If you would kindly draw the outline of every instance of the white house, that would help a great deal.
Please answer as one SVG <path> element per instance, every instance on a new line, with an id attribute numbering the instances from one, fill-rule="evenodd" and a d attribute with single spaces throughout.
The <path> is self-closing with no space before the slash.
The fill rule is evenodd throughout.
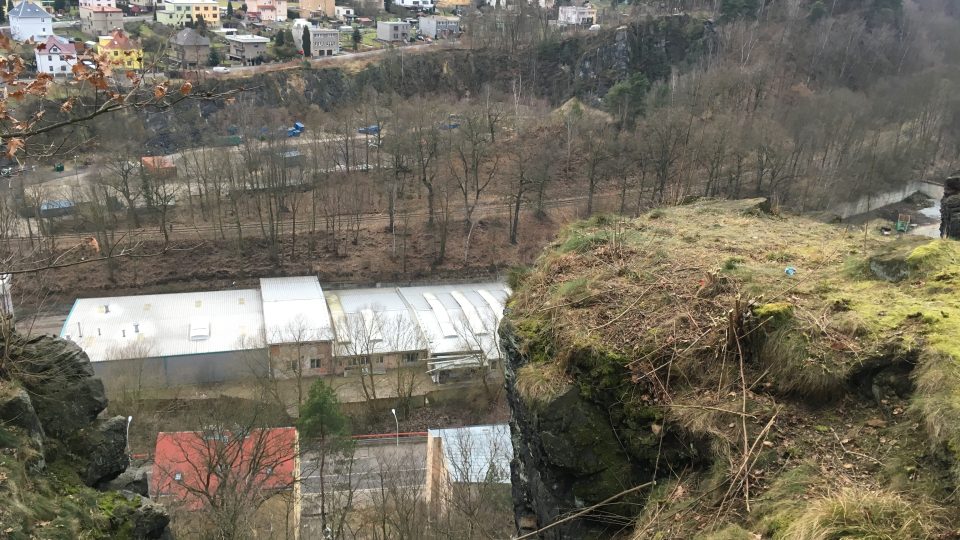
<path id="1" fill-rule="evenodd" d="M 23 42 L 32 38 L 35 41 L 40 42 L 53 33 L 52 25 L 53 17 L 39 6 L 31 1 L 25 0 L 9 11 L 9 19 L 11 31 L 11 35 L 15 40 Z"/>
<path id="2" fill-rule="evenodd" d="M 434 0 L 396 0 L 393 4 L 410 9 L 425 11 L 432 11 L 435 6 Z"/>
<path id="3" fill-rule="evenodd" d="M 597 10 L 588 3 L 586 3 L 582 6 L 560 6 L 558 13 L 558 25 L 563 26 L 589 26 L 597 23 Z"/>
<path id="4" fill-rule="evenodd" d="M 77 62 L 77 52 L 74 44 L 66 39 L 53 35 L 49 35 L 44 43 L 45 47 L 35 49 L 35 56 L 38 73 L 47 73 L 54 76 L 72 76 L 72 68 Z"/>
<path id="5" fill-rule="evenodd" d="M 410 24 L 403 21 L 377 21 L 377 39 L 388 42 L 404 42 L 408 40 L 410 35 Z"/>
<path id="6" fill-rule="evenodd" d="M 460 32 L 459 17 L 433 15 L 420 18 L 419 26 L 420 32 L 424 35 L 432 38 L 445 37 L 455 35 Z"/>
<path id="7" fill-rule="evenodd" d="M 298 49 L 302 50 L 304 49 L 302 41 L 304 28 L 308 28 L 310 35 L 310 48 L 309 55 L 313 57 L 322 56 L 331 56 L 340 52 L 340 36 L 338 31 L 334 29 L 321 28 L 304 19 L 296 19 L 293 24 L 291 32 L 295 43 Z M 308 55 L 307 50 L 303 54 Z"/>
<path id="8" fill-rule="evenodd" d="M 346 6 L 335 6 L 335 15 L 338 20 L 346 20 L 347 18 L 351 18 L 355 16 L 355 13 L 353 8 Z"/>

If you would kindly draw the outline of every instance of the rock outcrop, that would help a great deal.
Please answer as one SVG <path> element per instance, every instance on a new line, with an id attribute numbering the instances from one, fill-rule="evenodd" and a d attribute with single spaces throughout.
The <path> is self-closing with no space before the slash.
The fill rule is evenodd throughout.
<path id="1" fill-rule="evenodd" d="M 7 378 L 0 378 L 0 504 L 0 537 L 36 538 L 151 539 L 166 537 L 169 516 L 163 507 L 146 498 L 146 476 L 143 470 L 132 471 L 120 480 L 129 464 L 126 435 L 127 418 L 119 416 L 103 420 L 97 418 L 107 405 L 102 382 L 96 378 L 86 354 L 71 342 L 46 336 L 28 339 L 13 334 L 8 343 L 0 343 L 7 350 L 0 371 Z"/>
<path id="2" fill-rule="evenodd" d="M 148 497 L 148 477 L 149 467 L 129 467 L 114 478 L 102 486 L 109 490 L 120 491 L 129 491 L 135 493 L 144 497 Z"/>
<path id="3" fill-rule="evenodd" d="M 960 175 L 954 175 L 946 179 L 944 187 L 944 195 L 941 204 L 941 237 L 956 239 L 960 239 Z"/>
<path id="4" fill-rule="evenodd" d="M 46 432 L 54 437 L 65 437 L 90 424 L 108 405 L 102 380 L 94 377 L 94 372 L 88 357 L 77 345 L 72 342 L 49 336 L 39 336 L 28 339 L 16 339 L 11 347 L 17 356 L 17 377 L 31 396 L 33 404 Z"/>
<path id="5" fill-rule="evenodd" d="M 78 431 L 70 440 L 71 451 L 87 463 L 82 478 L 85 484 L 92 487 L 98 487 L 116 478 L 125 471 L 129 464 L 129 460 L 126 450 L 126 427 L 127 419 L 121 416 L 117 416 L 101 422 L 96 422 L 89 427 Z"/>
<path id="6" fill-rule="evenodd" d="M 869 531 L 868 536 L 899 538 L 953 537 L 960 521 L 948 506 L 960 479 L 960 347 L 960 242 L 917 237 L 854 233 L 806 219 L 770 214 L 760 200 L 699 202 L 655 211 L 633 220 L 601 216 L 568 226 L 527 273 L 518 273 L 500 332 L 514 452 L 511 465 L 516 526 L 521 533 L 539 531 L 539 538 L 606 538 L 633 526 L 633 538 L 812 538 L 810 524 L 832 531 Z"/>

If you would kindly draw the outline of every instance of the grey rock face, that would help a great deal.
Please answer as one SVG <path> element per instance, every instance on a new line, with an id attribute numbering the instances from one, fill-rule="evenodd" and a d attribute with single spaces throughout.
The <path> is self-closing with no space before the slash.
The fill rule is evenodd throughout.
<path id="1" fill-rule="evenodd" d="M 43 429 L 29 396 L 26 391 L 18 387 L 10 387 L 10 391 L 5 393 L 0 392 L 0 422 L 6 426 L 22 429 L 27 435 L 32 443 L 31 450 L 37 454 L 31 464 L 32 468 L 39 470 L 43 469 L 45 465 L 43 450 Z"/>
<path id="2" fill-rule="evenodd" d="M 124 471 L 118 476 L 104 485 L 105 489 L 120 491 L 128 491 L 133 492 L 145 497 L 148 497 L 148 467 L 131 467 Z"/>
<path id="3" fill-rule="evenodd" d="M 65 437 L 89 425 L 108 405 L 102 381 L 94 377 L 93 369 L 86 354 L 75 343 L 48 336 L 39 336 L 10 345 L 16 349 L 17 369 L 24 374 L 20 379 L 31 396 L 34 407 L 46 433 L 56 437 Z"/>
<path id="4" fill-rule="evenodd" d="M 126 451 L 126 417 L 118 416 L 109 419 L 98 424 L 93 429 L 85 429 L 74 436 L 72 446 L 77 455 L 87 460 L 84 482 L 88 485 L 96 487 L 114 479 L 124 472 L 129 464 L 129 460 Z"/>
<path id="5" fill-rule="evenodd" d="M 954 239 L 960 239 L 960 175 L 950 176 L 945 182 L 944 191 L 944 196 L 941 203 L 941 236 Z"/>

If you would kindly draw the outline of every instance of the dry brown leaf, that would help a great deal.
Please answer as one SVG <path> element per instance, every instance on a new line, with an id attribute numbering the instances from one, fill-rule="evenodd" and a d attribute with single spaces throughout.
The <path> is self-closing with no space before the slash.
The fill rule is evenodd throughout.
<path id="1" fill-rule="evenodd" d="M 7 140 L 7 156 L 13 157 L 15 153 L 23 147 L 24 143 L 23 139 L 17 138 L 12 138 Z"/>

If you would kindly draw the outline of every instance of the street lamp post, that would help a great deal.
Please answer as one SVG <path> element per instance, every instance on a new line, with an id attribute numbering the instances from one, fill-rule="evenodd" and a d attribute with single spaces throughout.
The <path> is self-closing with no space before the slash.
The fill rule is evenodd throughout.
<path id="1" fill-rule="evenodd" d="M 127 453 L 129 456 L 130 452 L 130 448 L 129 435 L 130 426 L 132 422 L 132 416 L 128 416 L 127 420 L 126 429 L 126 447 Z"/>
<path id="2" fill-rule="evenodd" d="M 397 416 L 395 409 L 392 408 L 391 411 L 395 419 L 396 425 L 396 442 L 397 448 L 399 445 L 399 424 Z"/>

